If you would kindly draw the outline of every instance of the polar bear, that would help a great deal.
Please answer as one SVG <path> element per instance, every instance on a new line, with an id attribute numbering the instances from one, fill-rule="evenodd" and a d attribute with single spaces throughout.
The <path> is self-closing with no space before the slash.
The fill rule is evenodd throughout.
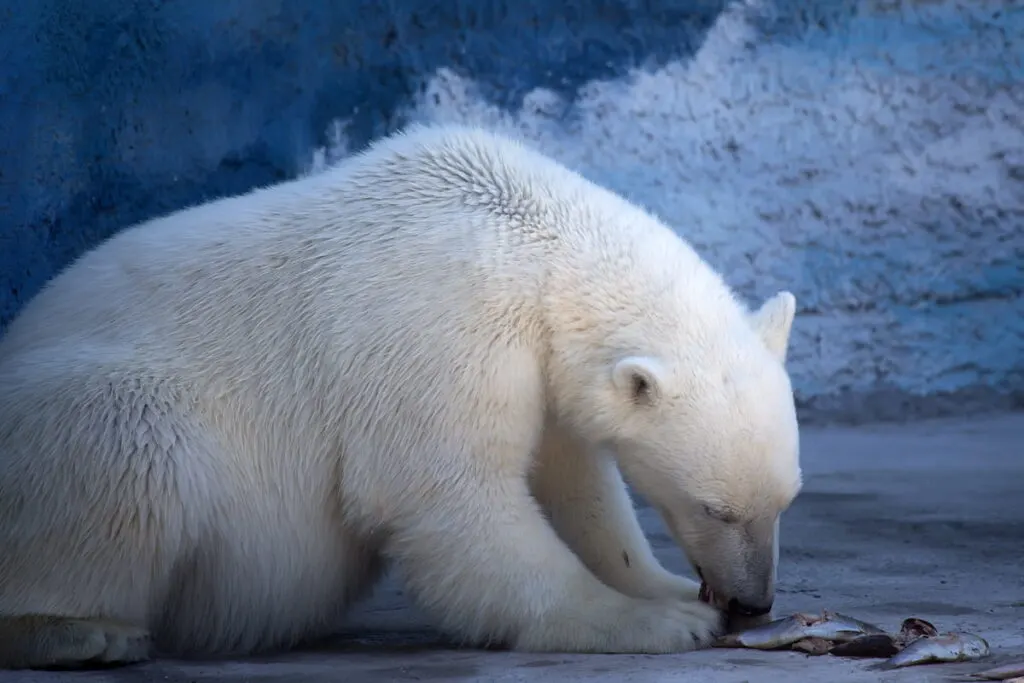
<path id="1" fill-rule="evenodd" d="M 749 311 L 696 252 L 653 215 L 513 139 L 473 127 L 419 124 L 383 140 L 323 173 L 200 205 L 126 229 L 76 261 L 27 304 L 0 341 L 0 661 L 5 668 L 129 663 L 155 656 L 231 656 L 283 648 L 330 632 L 344 612 L 391 567 L 440 629 L 467 643 L 501 643 L 520 650 L 619 653 L 677 653 L 706 645 L 721 629 L 723 607 L 758 615 L 772 606 L 778 519 L 799 491 L 798 428 L 785 358 L 796 301 L 785 291 Z M 698 601 L 698 583 L 669 572 L 657 562 L 637 522 L 624 478 L 655 506 L 718 601 L 715 607 Z"/>

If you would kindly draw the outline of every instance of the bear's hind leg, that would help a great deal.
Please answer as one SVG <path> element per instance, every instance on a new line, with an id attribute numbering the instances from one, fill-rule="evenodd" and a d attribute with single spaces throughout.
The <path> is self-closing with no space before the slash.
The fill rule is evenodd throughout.
<path id="1" fill-rule="evenodd" d="M 174 388 L 146 387 L 130 377 L 114 382 L 96 382 L 88 375 L 51 381 L 60 391 L 45 392 L 33 384 L 7 384 L 0 412 L 0 668 L 126 664 L 148 658 L 150 637 L 147 633 L 166 611 L 174 568 L 190 553 L 210 507 L 208 482 L 217 481 L 200 468 L 216 459 L 215 440 L 203 425 L 178 409 Z M 5 393 L 13 385 L 10 400 Z"/>
<path id="2" fill-rule="evenodd" d="M 96 666 L 123 665 L 147 660 L 150 655 L 150 635 L 147 630 L 124 623 L 109 620 L 72 618 L 38 615 L 0 616 L 0 669 L 60 669 Z"/>

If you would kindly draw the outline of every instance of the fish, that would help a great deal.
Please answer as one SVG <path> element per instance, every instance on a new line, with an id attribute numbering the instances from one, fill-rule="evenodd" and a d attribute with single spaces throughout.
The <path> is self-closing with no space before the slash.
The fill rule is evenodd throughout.
<path id="1" fill-rule="evenodd" d="M 911 617 L 906 619 L 902 622 L 900 631 L 895 638 L 896 643 L 901 650 L 911 643 L 922 637 L 934 637 L 939 635 L 937 630 L 934 625 L 927 621 L 916 617 Z"/>
<path id="2" fill-rule="evenodd" d="M 791 647 L 792 650 L 806 653 L 810 656 L 819 656 L 829 653 L 834 644 L 831 641 L 815 637 L 810 637 L 796 642 Z"/>
<path id="3" fill-rule="evenodd" d="M 888 659 L 887 664 L 892 668 L 897 668 L 930 663 L 945 662 L 959 662 L 979 659 L 988 655 L 990 651 L 989 645 L 985 639 L 971 633 L 955 633 L 951 632 L 940 635 L 919 637 L 899 652 Z"/>
<path id="4" fill-rule="evenodd" d="M 887 658 L 898 653 L 910 644 L 923 637 L 931 637 L 939 635 L 936 629 L 929 621 L 914 617 L 903 620 L 900 630 L 894 637 L 888 634 L 868 634 L 834 646 L 830 651 L 831 655 L 843 657 Z"/>
<path id="5" fill-rule="evenodd" d="M 1011 680 L 1024 677 L 1024 661 L 1019 661 L 978 672 L 971 674 L 972 677 L 985 680 Z"/>
<path id="6" fill-rule="evenodd" d="M 838 643 L 847 642 L 866 635 L 886 635 L 885 631 L 877 626 L 839 613 L 823 611 L 823 620 L 811 626 L 807 633 L 812 637 L 820 637 Z"/>
<path id="7" fill-rule="evenodd" d="M 767 650 L 783 648 L 807 637 L 804 631 L 817 618 L 812 615 L 798 613 L 786 618 L 778 619 L 756 627 L 722 636 L 714 643 L 715 647 L 749 648 Z"/>
<path id="8" fill-rule="evenodd" d="M 868 634 L 844 643 L 835 644 L 828 652 L 834 656 L 856 658 L 887 658 L 898 653 L 902 648 L 894 637 L 888 634 Z"/>
<path id="9" fill-rule="evenodd" d="M 886 633 L 876 626 L 836 613 L 823 611 L 821 615 L 799 613 L 746 630 L 725 635 L 716 641 L 715 646 L 767 650 L 781 649 L 803 640 L 813 638 L 836 642 L 846 642 L 865 635 L 876 635 Z"/>

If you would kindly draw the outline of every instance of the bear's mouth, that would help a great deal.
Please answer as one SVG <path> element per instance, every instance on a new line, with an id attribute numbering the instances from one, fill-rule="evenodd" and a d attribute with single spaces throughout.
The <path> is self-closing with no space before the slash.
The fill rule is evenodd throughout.
<path id="1" fill-rule="evenodd" d="M 698 597 L 699 600 L 720 609 L 724 609 L 726 605 L 717 604 L 716 596 L 705 579 L 701 568 L 698 564 L 694 568 L 701 581 Z"/>
<path id="2" fill-rule="evenodd" d="M 725 629 L 727 633 L 731 633 L 742 631 L 769 623 L 773 618 L 771 612 L 755 617 L 742 616 L 731 613 L 726 606 L 719 604 L 718 599 L 716 595 L 706 582 L 702 581 L 698 596 L 699 600 L 717 608 L 725 613 L 726 617 Z"/>
<path id="3" fill-rule="evenodd" d="M 721 599 L 710 587 L 706 581 L 702 581 L 699 588 L 698 599 L 722 611 L 727 612 L 728 608 L 727 602 Z"/>

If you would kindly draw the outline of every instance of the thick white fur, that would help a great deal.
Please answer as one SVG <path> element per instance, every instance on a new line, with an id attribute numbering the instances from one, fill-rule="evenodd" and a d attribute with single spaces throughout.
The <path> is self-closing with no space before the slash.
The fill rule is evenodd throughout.
<path id="1" fill-rule="evenodd" d="M 521 649 L 620 652 L 679 652 L 706 643 L 719 626 L 719 614 L 696 600 L 696 585 L 661 568 L 637 524 L 619 469 L 662 511 L 694 562 L 721 578 L 720 592 L 747 582 L 750 534 L 716 545 L 722 523 L 703 514 L 709 502 L 736 514 L 733 524 L 758 523 L 763 542 L 800 485 L 792 395 L 782 362 L 793 314 L 792 295 L 782 294 L 751 316 L 696 253 L 653 216 L 514 142 L 472 129 L 439 126 L 395 135 L 325 173 L 182 211 L 126 230 L 77 261 L 28 304 L 0 344 L 0 618 L 31 614 L 112 619 L 150 629 L 162 650 L 178 654 L 232 654 L 285 645 L 328 632 L 349 604 L 367 591 L 387 564 L 399 570 L 411 594 L 448 632 L 474 642 L 505 641 Z"/>

